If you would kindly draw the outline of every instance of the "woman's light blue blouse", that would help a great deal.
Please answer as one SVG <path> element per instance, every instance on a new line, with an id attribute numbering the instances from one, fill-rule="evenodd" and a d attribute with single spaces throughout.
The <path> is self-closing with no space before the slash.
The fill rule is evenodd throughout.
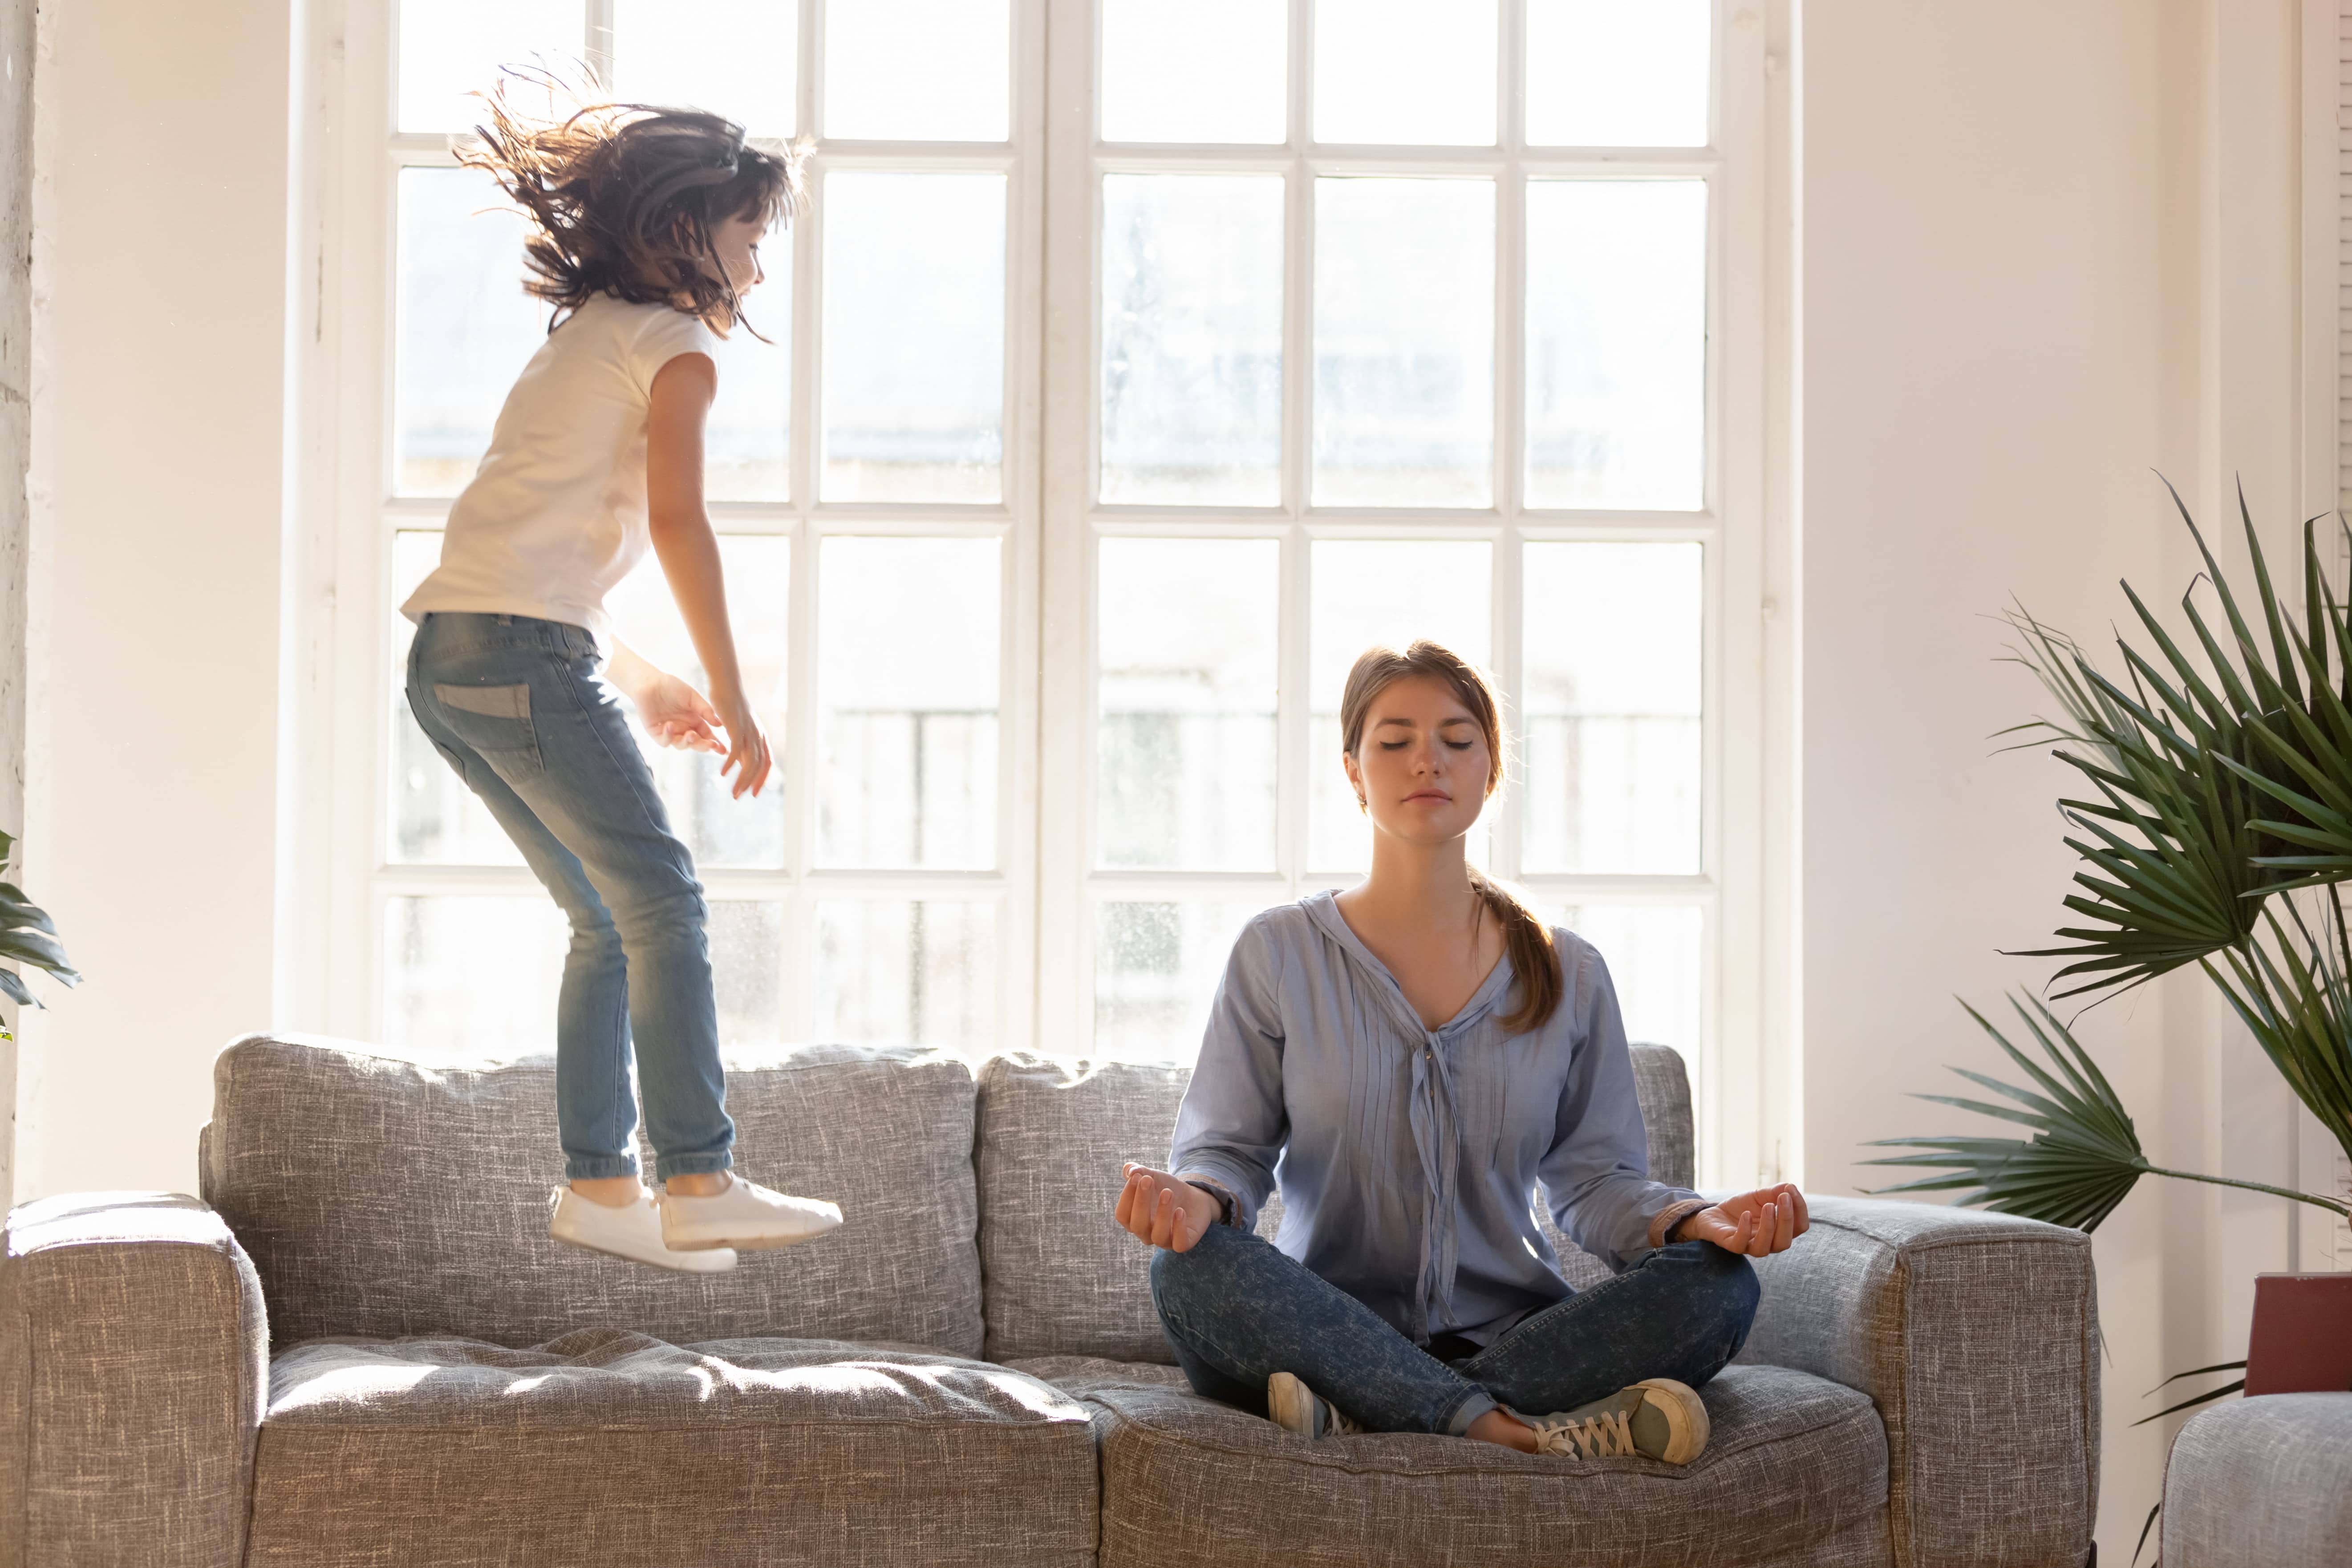
<path id="1" fill-rule="evenodd" d="M 1542 1029 L 1513 1036 L 1498 1025 L 1516 1005 L 1515 980 L 1506 957 L 1456 1016 L 1434 1032 L 1424 1026 L 1389 970 L 1353 935 L 1328 891 L 1258 914 L 1238 938 L 1214 1002 L 1203 1045 L 1178 1117 L 1170 1169 L 1212 1178 L 1234 1193 L 1244 1226 L 1277 1185 L 1284 1202 L 1279 1249 L 1367 1305 L 1417 1343 L 1445 1331 L 1485 1344 L 1528 1314 L 1572 1295 L 1534 1215 L 1538 1185 L 1561 1232 L 1621 1270 L 1646 1251 L 1650 1218 L 1692 1192 L 1648 1180 L 1645 1135 L 1618 1005 L 1603 961 L 1590 944 L 1561 928 L 1554 931 L 1566 984 L 1563 1002 Z"/>

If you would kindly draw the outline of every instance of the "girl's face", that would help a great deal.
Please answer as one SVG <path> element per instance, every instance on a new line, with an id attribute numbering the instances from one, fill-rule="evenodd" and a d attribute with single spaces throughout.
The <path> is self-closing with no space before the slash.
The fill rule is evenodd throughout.
<path id="1" fill-rule="evenodd" d="M 1358 752 L 1344 757 L 1347 772 L 1377 831 L 1415 843 L 1438 843 L 1465 835 L 1480 816 L 1492 771 L 1493 753 L 1482 727 L 1445 681 L 1433 676 L 1411 676 L 1392 681 L 1372 699 Z"/>
<path id="2" fill-rule="evenodd" d="M 765 220 L 756 214 L 727 219 L 718 225 L 712 235 L 713 247 L 727 280 L 739 296 L 747 292 L 764 279 L 758 257 L 759 246 L 769 226 Z"/>

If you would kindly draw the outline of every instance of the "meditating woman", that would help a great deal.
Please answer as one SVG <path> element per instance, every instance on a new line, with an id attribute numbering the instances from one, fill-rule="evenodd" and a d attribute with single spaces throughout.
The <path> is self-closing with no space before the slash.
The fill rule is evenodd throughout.
<path id="1" fill-rule="evenodd" d="M 1177 1125 L 1168 1173 L 1130 1164 L 1115 1211 L 1120 1225 L 1153 1247 L 1151 1292 L 1168 1339 L 1193 1389 L 1312 1438 L 1362 1430 L 1454 1435 L 1544 1454 L 1632 1454 L 1686 1464 L 1705 1447 L 1708 1419 L 1696 1392 L 1743 1344 L 1759 1294 L 1748 1258 L 1783 1250 L 1808 1227 L 1804 1197 L 1788 1184 L 1716 1203 L 1648 1178 L 1644 1131 L 1618 1005 L 1600 953 L 1467 865 L 1465 840 L 1502 779 L 1505 742 L 1492 690 L 1473 666 L 1443 647 L 1419 641 L 1402 652 L 1374 647 L 1353 666 L 1342 699 L 1343 765 L 1375 832 L 1371 871 L 1361 884 L 1262 912 L 1235 942 Z M 1565 1282 L 1532 1207 L 1538 1185 L 1562 1231 L 1619 1272 L 1580 1292 Z M 1277 1185 L 1285 1205 L 1278 1245 L 1254 1235 L 1259 1206 Z"/>

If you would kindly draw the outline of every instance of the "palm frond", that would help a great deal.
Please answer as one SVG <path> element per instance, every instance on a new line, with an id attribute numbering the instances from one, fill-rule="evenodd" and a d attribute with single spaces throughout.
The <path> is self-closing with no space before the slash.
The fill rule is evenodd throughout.
<path id="1" fill-rule="evenodd" d="M 1961 1004 L 1979 1026 L 2038 1087 L 2040 1092 L 2009 1086 L 1966 1069 L 1952 1070 L 2028 1108 L 2021 1111 L 1937 1096 L 1916 1096 L 1992 1114 L 2035 1129 L 2031 1139 L 1948 1137 L 1878 1139 L 1874 1145 L 1922 1151 L 1863 1163 L 1938 1171 L 1876 1192 L 1960 1191 L 1962 1202 L 2091 1232 L 2127 1194 L 2139 1177 L 2150 1170 L 2129 1117 L 2104 1074 L 2056 1016 L 2041 1000 L 2012 998 L 2012 1005 L 2048 1063 L 2046 1068 L 2021 1050 L 1971 1005 Z"/>
<path id="2" fill-rule="evenodd" d="M 29 901 L 19 887 L 0 879 L 0 962 L 18 962 L 44 971 L 67 986 L 77 984 L 82 976 L 70 965 L 50 915 Z M 0 968 L 0 993 L 20 1005 L 42 1006 L 16 972 Z M 0 832 L 0 871 L 5 871 L 16 841 L 12 836 Z"/>

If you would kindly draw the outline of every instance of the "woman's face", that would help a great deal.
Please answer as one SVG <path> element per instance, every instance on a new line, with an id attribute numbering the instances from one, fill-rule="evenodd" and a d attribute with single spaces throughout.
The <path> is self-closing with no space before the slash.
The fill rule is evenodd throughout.
<path id="1" fill-rule="evenodd" d="M 1411 676 L 1391 682 L 1372 699 L 1358 752 L 1344 758 L 1349 775 L 1378 831 L 1414 843 L 1437 843 L 1466 834 L 1481 813 L 1492 768 L 1492 752 L 1480 724 L 1445 681 L 1433 676 Z"/>
<path id="2" fill-rule="evenodd" d="M 746 293 L 764 279 L 758 257 L 759 245 L 769 226 L 758 215 L 726 219 L 718 226 L 712 236 L 713 246 L 727 280 L 738 295 Z"/>

